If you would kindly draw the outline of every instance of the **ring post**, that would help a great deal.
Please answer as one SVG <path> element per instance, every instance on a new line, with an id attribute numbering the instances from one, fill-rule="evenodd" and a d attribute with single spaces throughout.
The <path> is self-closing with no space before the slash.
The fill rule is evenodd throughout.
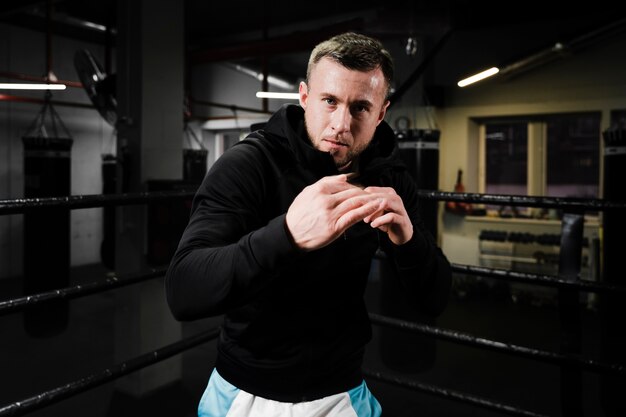
<path id="1" fill-rule="evenodd" d="M 601 329 L 601 351 L 602 359 L 609 362 L 625 363 L 626 341 L 626 327 L 623 322 L 626 315 L 626 304 L 622 294 L 613 292 L 598 295 Z M 601 276 L 604 283 L 621 285 L 625 284 L 624 275 L 624 236 L 626 236 L 626 210 L 618 208 L 609 208 L 603 212 L 602 231 L 602 271 Z M 609 201 L 622 203 L 626 202 L 626 190 L 623 179 L 626 174 L 626 127 L 617 129 L 608 129 L 602 134 L 605 142 L 604 151 L 604 169 L 603 198 Z M 600 381 L 600 393 L 602 406 L 607 417 L 626 416 L 626 403 L 623 398 L 626 391 L 626 378 L 613 375 L 602 375 Z"/>
<path id="2" fill-rule="evenodd" d="M 559 275 L 562 279 L 570 281 L 578 281 L 581 267 L 584 213 L 565 212 L 562 219 L 561 242 L 559 261 Z M 579 293 L 577 289 L 569 288 L 559 288 L 559 312 L 561 327 L 561 353 L 566 354 L 576 355 L 581 353 L 581 323 Z M 582 416 L 582 370 L 575 365 L 568 364 L 561 366 L 561 404 L 563 417 Z"/>

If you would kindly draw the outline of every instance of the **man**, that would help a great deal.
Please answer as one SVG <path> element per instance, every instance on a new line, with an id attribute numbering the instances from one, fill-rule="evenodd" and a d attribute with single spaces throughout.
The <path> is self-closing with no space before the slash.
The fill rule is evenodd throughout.
<path id="1" fill-rule="evenodd" d="M 373 255 L 379 247 L 385 251 L 412 302 L 424 311 L 439 315 L 445 305 L 450 283 L 450 265 L 420 221 L 415 183 L 398 158 L 394 133 L 384 121 L 393 74 L 392 58 L 377 40 L 350 32 L 321 43 L 311 53 L 306 80 L 299 85 L 300 105 L 285 105 L 264 126 L 224 153 L 212 166 L 194 198 L 191 217 L 166 276 L 167 299 L 175 317 L 183 321 L 224 314 L 216 364 L 199 407 L 199 416 L 380 416 L 381 408 L 364 383 L 361 371 L 364 349 L 372 334 L 363 296 Z"/>

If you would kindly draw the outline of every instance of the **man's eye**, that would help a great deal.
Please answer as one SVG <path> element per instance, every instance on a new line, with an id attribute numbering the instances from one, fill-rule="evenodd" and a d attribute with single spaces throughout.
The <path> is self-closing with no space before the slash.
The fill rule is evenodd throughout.
<path id="1" fill-rule="evenodd" d="M 335 104 L 335 100 L 331 98 L 326 98 L 323 100 L 327 103 L 326 104 L 330 105 L 334 105 Z"/>

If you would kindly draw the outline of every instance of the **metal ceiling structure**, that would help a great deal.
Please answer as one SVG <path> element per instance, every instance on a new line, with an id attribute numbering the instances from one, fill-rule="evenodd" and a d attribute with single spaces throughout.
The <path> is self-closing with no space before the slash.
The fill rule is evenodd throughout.
<path id="1" fill-rule="evenodd" d="M 625 16 L 615 12 L 613 3 L 606 1 L 593 1 L 580 8 L 569 2 L 487 2 L 440 0 L 338 1 L 320 0 L 294 8 L 294 2 L 285 0 L 225 1 L 185 0 L 186 53 L 189 65 L 211 62 L 243 63 L 250 67 L 269 65 L 272 73 L 295 82 L 304 73 L 307 55 L 314 44 L 330 35 L 348 30 L 360 31 L 424 57 L 448 31 L 454 31 L 448 42 L 437 55 L 436 64 L 425 70 L 425 81 L 428 85 L 451 87 L 462 77 L 495 63 L 513 70 L 515 65 L 550 49 L 557 44 L 566 45 L 571 40 L 601 40 L 599 35 L 623 29 Z M 0 22 L 41 31 L 51 31 L 56 36 L 64 36 L 114 46 L 117 0 L 16 0 L 3 2 L 0 6 Z"/>

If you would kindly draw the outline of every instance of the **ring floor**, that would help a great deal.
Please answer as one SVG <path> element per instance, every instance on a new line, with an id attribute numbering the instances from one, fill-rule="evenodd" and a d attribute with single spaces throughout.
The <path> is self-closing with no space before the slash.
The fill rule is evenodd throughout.
<path id="1" fill-rule="evenodd" d="M 124 303 L 131 298 L 121 296 L 125 290 L 151 294 L 150 308 L 166 309 L 161 277 L 153 280 L 70 300 L 67 324 L 63 332 L 47 337 L 33 337 L 25 330 L 22 312 L 0 315 L 0 366 L 2 377 L 0 408 L 88 376 L 98 374 L 122 361 L 116 357 L 116 343 L 124 343 L 116 333 L 116 314 L 137 311 Z M 403 332 L 394 332 L 374 324 L 373 337 L 366 351 L 366 368 L 402 378 L 438 386 L 548 416 L 561 416 L 561 384 L 559 367 L 551 364 Z M 545 350 L 559 352 L 561 330 L 558 309 L 553 301 L 556 293 L 543 289 L 540 297 L 528 292 L 528 288 L 494 285 L 486 280 L 463 278 L 454 282 L 475 282 L 462 288 L 456 285 L 447 308 L 433 325 L 485 338 Z M 27 414 L 36 417 L 62 416 L 117 417 L 158 416 L 193 417 L 215 357 L 215 341 L 210 341 L 157 365 L 168 368 L 177 360 L 181 367 L 182 379 L 137 398 L 118 388 L 121 380 L 106 383 Z M 487 417 L 507 415 L 500 412 L 368 378 L 368 385 L 383 406 L 383 416 L 396 417 L 483 416 Z M 596 373 L 584 372 L 580 415 L 599 417 L 607 416 L 600 402 L 600 378 Z M 591 303 L 582 306 L 583 355 L 599 358 L 599 317 Z M 71 269 L 70 285 L 89 283 L 104 279 L 108 271 L 99 264 Z M 381 278 L 372 275 L 366 293 L 366 301 L 371 312 L 385 314 Z M 21 296 L 22 284 L 19 279 L 0 279 L 0 301 Z M 181 324 L 184 338 L 218 325 L 220 317 Z M 161 348 L 146 342 L 147 351 Z"/>

